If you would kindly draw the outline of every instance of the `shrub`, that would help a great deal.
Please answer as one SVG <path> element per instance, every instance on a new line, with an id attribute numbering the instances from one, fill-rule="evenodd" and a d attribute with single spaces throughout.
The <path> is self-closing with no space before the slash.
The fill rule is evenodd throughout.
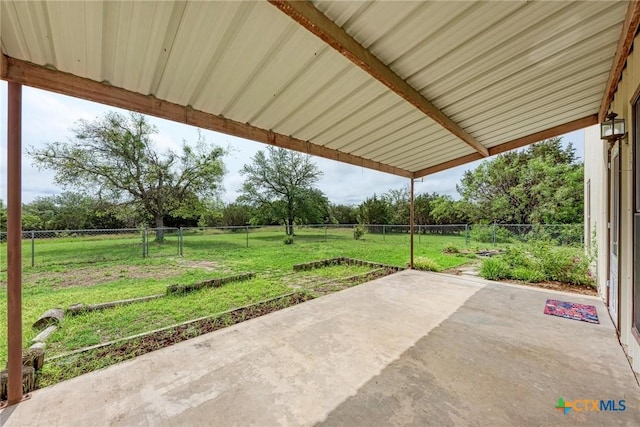
<path id="1" fill-rule="evenodd" d="M 363 225 L 356 225 L 354 226 L 353 235 L 355 240 L 358 240 L 365 235 L 365 229 Z"/>
<path id="2" fill-rule="evenodd" d="M 294 240 L 292 236 L 289 235 L 284 238 L 284 244 L 286 245 L 290 245 L 294 243 Z"/>
<path id="3" fill-rule="evenodd" d="M 484 279 L 493 280 L 507 279 L 511 277 L 511 268 L 503 259 L 499 258 L 489 258 L 484 260 L 480 270 L 480 274 Z"/>
<path id="4" fill-rule="evenodd" d="M 435 261 L 430 258 L 426 257 L 416 257 L 414 260 L 414 268 L 417 270 L 438 272 L 442 270 L 442 267 Z"/>
<path id="5" fill-rule="evenodd" d="M 510 231 L 503 227 L 491 225 L 475 225 L 471 227 L 470 234 L 470 239 L 483 243 L 494 243 L 494 226 L 495 228 L 495 243 L 508 243 L 513 241 L 514 237 Z"/>
<path id="6" fill-rule="evenodd" d="M 545 274 L 541 270 L 523 267 L 515 267 L 511 272 L 511 277 L 516 280 L 521 280 L 526 282 L 535 283 L 541 282 L 545 280 Z"/>
<path id="7" fill-rule="evenodd" d="M 535 247 L 536 255 L 540 260 L 542 268 L 548 280 L 550 280 L 573 284 L 590 284 L 594 281 L 590 273 L 589 268 L 591 260 L 585 255 L 581 251 L 570 248 L 550 248 L 544 245 L 538 245 Z"/>
<path id="8" fill-rule="evenodd" d="M 458 247 L 451 243 L 449 243 L 444 247 L 443 252 L 447 254 L 456 254 L 460 253 L 460 251 Z"/>
<path id="9" fill-rule="evenodd" d="M 537 241 L 524 245 L 515 245 L 507 249 L 504 255 L 499 257 L 488 259 L 483 262 L 480 273 L 482 277 L 493 280 L 506 279 L 522 280 L 533 283 L 549 280 L 572 284 L 593 284 L 593 278 L 589 270 L 590 258 L 582 253 L 579 249 L 566 247 L 552 247 L 549 242 Z"/>
<path id="10" fill-rule="evenodd" d="M 522 267 L 528 269 L 541 271 L 540 261 L 531 253 L 530 247 L 522 245 L 515 245 L 507 248 L 503 257 L 504 261 L 513 268 Z"/>

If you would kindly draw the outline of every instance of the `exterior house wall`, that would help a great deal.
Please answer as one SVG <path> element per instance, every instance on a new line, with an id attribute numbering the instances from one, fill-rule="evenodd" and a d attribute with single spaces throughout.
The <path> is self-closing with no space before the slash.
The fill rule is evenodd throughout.
<path id="1" fill-rule="evenodd" d="M 593 126 L 585 130 L 584 160 L 585 164 L 584 189 L 585 211 L 584 215 L 585 221 L 585 228 L 584 232 L 585 240 L 589 253 L 595 257 L 592 269 L 595 275 L 599 294 L 606 300 L 607 287 L 606 286 L 608 265 L 606 256 L 608 252 L 607 227 L 608 195 L 607 181 L 608 171 L 607 167 L 608 157 L 606 145 L 600 139 L 600 131 L 599 126 Z"/>
<path id="2" fill-rule="evenodd" d="M 633 152 L 634 138 L 640 138 L 634 131 L 633 102 L 640 87 L 640 50 L 631 52 L 609 109 L 625 119 L 628 133 L 628 137 L 619 142 L 619 150 L 621 161 L 620 190 L 619 292 L 619 328 L 620 340 L 632 360 L 633 369 L 640 373 L 640 345 L 632 333 L 633 293 L 633 252 L 634 248 L 633 233 Z M 597 261 L 597 281 L 600 294 L 605 300 L 607 295 L 606 281 L 608 277 L 608 262 L 609 252 L 607 224 L 609 220 L 608 212 L 609 198 L 608 169 L 607 170 L 608 154 L 607 142 L 599 140 L 599 126 L 587 130 L 585 134 L 585 190 L 589 181 L 591 187 L 590 206 L 585 206 L 585 228 L 589 220 L 586 216 L 590 207 L 592 230 L 595 223 L 598 244 Z M 634 43 L 636 42 L 640 41 L 640 36 L 636 36 Z"/>

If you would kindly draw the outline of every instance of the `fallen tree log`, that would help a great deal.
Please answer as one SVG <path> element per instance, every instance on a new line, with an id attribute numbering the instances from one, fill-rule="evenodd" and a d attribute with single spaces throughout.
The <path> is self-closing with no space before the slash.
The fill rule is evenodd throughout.
<path id="1" fill-rule="evenodd" d="M 60 308 L 54 308 L 48 310 L 40 316 L 40 318 L 32 325 L 36 329 L 43 329 L 50 325 L 54 324 L 57 325 L 62 321 L 64 317 L 64 311 Z"/>

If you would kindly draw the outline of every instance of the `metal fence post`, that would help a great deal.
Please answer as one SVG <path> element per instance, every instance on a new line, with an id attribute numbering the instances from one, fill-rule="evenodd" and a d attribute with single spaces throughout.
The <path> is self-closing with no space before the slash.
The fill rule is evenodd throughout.
<path id="1" fill-rule="evenodd" d="M 470 242 L 469 225 L 467 224 L 465 224 L 465 242 L 466 246 L 469 246 Z"/>
<path id="2" fill-rule="evenodd" d="M 35 231 L 31 231 L 31 267 L 34 267 L 35 265 Z"/>
<path id="3" fill-rule="evenodd" d="M 246 228 L 246 246 L 248 249 L 249 245 L 249 226 L 244 227 Z"/>
<path id="4" fill-rule="evenodd" d="M 492 236 L 492 240 L 493 246 L 496 246 L 496 224 L 494 221 L 493 225 Z"/>
<path id="5" fill-rule="evenodd" d="M 383 233 L 382 232 L 383 236 L 383 240 L 385 240 L 385 225 L 382 225 L 382 229 Z"/>
<path id="6" fill-rule="evenodd" d="M 146 227 L 144 232 L 145 234 L 145 243 L 146 253 L 146 257 L 148 257 L 150 256 L 149 243 L 149 231 Z"/>
<path id="7" fill-rule="evenodd" d="M 178 252 L 179 256 L 183 256 L 183 232 L 182 227 L 179 227 L 178 232 Z"/>
<path id="8" fill-rule="evenodd" d="M 147 257 L 146 250 L 146 233 L 145 229 L 143 229 L 141 230 L 142 240 L 142 255 L 143 259 Z"/>
<path id="9" fill-rule="evenodd" d="M 326 243 L 327 239 L 327 226 L 325 223 L 324 228 L 324 240 Z"/>
<path id="10" fill-rule="evenodd" d="M 418 225 L 418 241 L 420 244 L 421 240 L 421 230 L 422 226 L 420 225 Z"/>

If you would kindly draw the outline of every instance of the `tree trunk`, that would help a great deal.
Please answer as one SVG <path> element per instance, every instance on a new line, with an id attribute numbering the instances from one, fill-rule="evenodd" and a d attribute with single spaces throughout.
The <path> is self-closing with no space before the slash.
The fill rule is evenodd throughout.
<path id="1" fill-rule="evenodd" d="M 294 221 L 292 216 L 291 215 L 288 219 L 288 224 L 287 231 L 288 235 L 292 236 L 293 238 L 294 232 Z"/>
<path id="2" fill-rule="evenodd" d="M 155 216 L 156 232 L 156 241 L 161 243 L 164 239 L 164 233 L 163 226 L 164 228 L 163 220 L 163 216 L 161 215 L 157 215 Z"/>

